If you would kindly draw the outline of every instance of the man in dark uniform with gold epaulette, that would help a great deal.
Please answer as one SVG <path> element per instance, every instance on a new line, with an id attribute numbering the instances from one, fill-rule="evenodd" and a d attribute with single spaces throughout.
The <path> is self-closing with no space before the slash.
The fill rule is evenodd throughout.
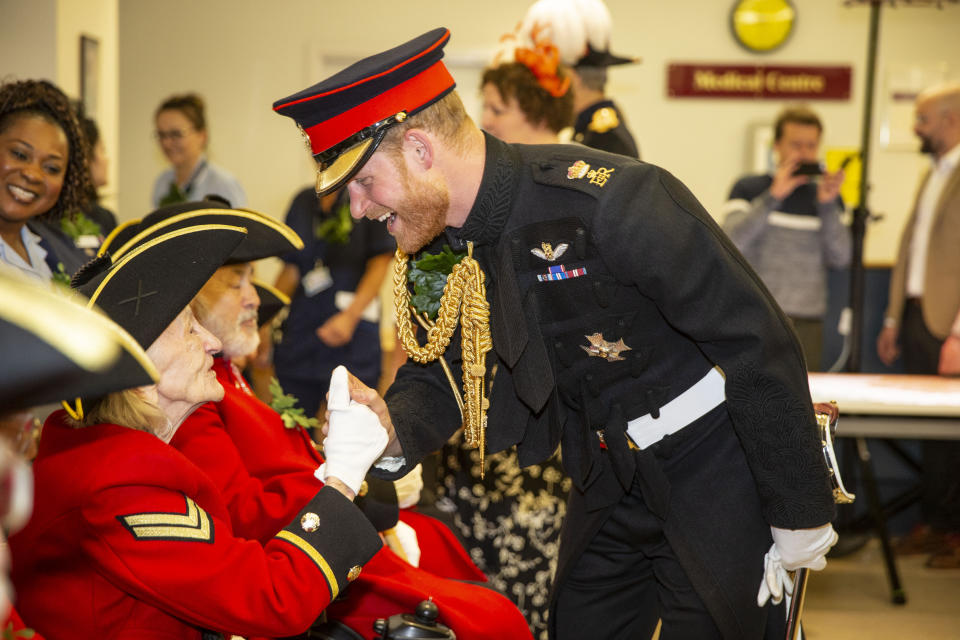
<path id="1" fill-rule="evenodd" d="M 384 399 L 354 380 L 351 398 L 372 407 L 392 437 L 378 468 L 385 477 L 399 477 L 463 426 L 466 440 L 489 452 L 516 445 L 522 466 L 541 462 L 562 443 L 563 464 L 574 484 L 559 556 L 549 627 L 554 638 L 650 637 L 660 618 L 663 637 L 748 639 L 782 637 L 784 612 L 778 604 L 788 584 L 785 571 L 801 567 L 821 569 L 836 536 L 830 524 L 834 510 L 800 349 L 786 319 L 748 265 L 689 191 L 667 171 L 626 157 L 579 147 L 510 145 L 482 133 L 467 116 L 441 57 L 450 32 L 438 28 L 398 47 L 363 60 L 320 83 L 274 103 L 274 110 L 295 120 L 309 138 L 318 167 L 317 189 L 320 194 L 347 184 L 353 215 L 383 221 L 398 243 L 398 332 L 412 361 L 402 367 Z M 448 278 L 436 321 L 418 345 L 408 311 L 408 257 L 424 250 L 435 254 L 445 245 L 465 255 Z"/>
<path id="2" fill-rule="evenodd" d="M 521 27 L 521 32 L 542 34 L 557 46 L 563 63 L 570 67 L 575 114 L 573 140 L 596 149 L 640 159 L 640 151 L 616 104 L 605 95 L 608 67 L 639 62 L 638 58 L 621 57 L 610 53 L 611 16 L 602 0 L 539 0 L 529 8 Z"/>

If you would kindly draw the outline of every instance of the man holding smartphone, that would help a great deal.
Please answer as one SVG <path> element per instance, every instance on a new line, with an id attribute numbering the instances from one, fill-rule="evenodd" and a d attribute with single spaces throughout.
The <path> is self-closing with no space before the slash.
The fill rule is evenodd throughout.
<path id="1" fill-rule="evenodd" d="M 805 106 L 792 106 L 783 110 L 776 118 L 773 149 L 778 163 L 774 173 L 744 176 L 735 183 L 725 206 L 723 228 L 755 269 L 791 321 L 803 347 L 809 371 L 820 370 L 823 338 L 823 320 L 827 304 L 827 268 L 847 268 L 851 254 L 850 232 L 839 219 L 844 206 L 839 193 L 844 176 L 842 168 L 835 172 L 825 172 L 818 158 L 823 126 L 817 114 Z"/>

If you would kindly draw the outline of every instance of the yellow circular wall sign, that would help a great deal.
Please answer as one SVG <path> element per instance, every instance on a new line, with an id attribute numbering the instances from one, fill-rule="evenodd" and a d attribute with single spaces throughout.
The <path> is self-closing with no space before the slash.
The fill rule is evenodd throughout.
<path id="1" fill-rule="evenodd" d="M 731 25 L 734 36 L 740 44 L 751 51 L 762 52 L 771 51 L 782 45 L 792 32 L 796 16 L 795 8 L 789 0 L 738 0 L 731 11 Z"/>

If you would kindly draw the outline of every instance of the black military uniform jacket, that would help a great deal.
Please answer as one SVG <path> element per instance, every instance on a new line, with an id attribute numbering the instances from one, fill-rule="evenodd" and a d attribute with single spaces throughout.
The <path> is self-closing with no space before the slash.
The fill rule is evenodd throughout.
<path id="1" fill-rule="evenodd" d="M 609 100 L 603 100 L 587 107 L 577 115 L 574 125 L 574 141 L 578 142 L 590 147 L 639 159 L 640 153 L 637 145 L 632 135 L 626 126 L 621 113 L 614 103 Z"/>
<path id="2" fill-rule="evenodd" d="M 495 452 L 516 444 L 521 466 L 545 460 L 562 440 L 563 465 L 593 510 L 614 504 L 630 486 L 635 464 L 625 437 L 626 421 L 656 411 L 719 365 L 726 377 L 727 406 L 758 487 L 768 524 L 790 529 L 820 526 L 831 520 L 834 508 L 821 455 L 801 351 L 785 317 L 740 254 L 689 191 L 674 176 L 652 165 L 572 145 L 509 145 L 487 135 L 485 173 L 474 205 L 462 229 L 448 229 L 444 240 L 461 249 L 469 239 L 487 278 L 493 344 L 497 369 L 490 393 L 487 435 L 488 451 Z M 461 424 L 459 411 L 440 365 L 405 364 L 385 396 L 408 466 L 440 447 Z M 587 336 L 599 333 L 611 343 L 622 339 L 629 348 L 618 362 L 589 356 Z M 445 354 L 457 381 L 461 355 L 457 336 Z"/>
<path id="3" fill-rule="evenodd" d="M 753 605 L 769 531 L 750 526 L 750 538 L 709 558 L 689 545 L 690 538 L 717 526 L 726 540 L 737 540 L 738 514 L 731 509 L 726 522 L 704 521 L 703 514 L 716 513 L 711 504 L 686 503 L 676 513 L 675 487 L 660 474 L 651 448 L 638 453 L 630 450 L 625 432 L 629 419 L 658 411 L 717 365 L 725 374 L 726 407 L 751 477 L 716 478 L 694 463 L 689 469 L 685 492 L 709 501 L 715 482 L 756 489 L 753 499 L 767 524 L 788 529 L 819 527 L 832 519 L 834 508 L 813 414 L 801 351 L 787 320 L 744 259 L 687 189 L 665 170 L 630 159 L 573 145 L 534 146 L 510 145 L 488 136 L 483 179 L 473 207 L 462 229 L 448 229 L 431 251 L 446 242 L 461 250 L 469 239 L 487 278 L 494 352 L 488 358 L 488 371 L 495 365 L 488 417 L 487 450 L 493 452 L 516 444 L 521 466 L 544 461 L 561 442 L 563 464 L 575 485 L 560 547 L 554 593 L 606 517 L 637 479 L 649 510 L 661 517 L 671 509 L 664 531 L 719 626 L 727 638 L 757 637 L 767 613 Z M 462 422 L 442 366 L 411 363 L 403 366 L 385 397 L 408 466 L 440 447 Z M 597 333 L 608 343 L 624 342 L 618 360 L 593 357 L 587 352 Z M 461 365 L 458 333 L 445 355 L 457 382 Z"/>

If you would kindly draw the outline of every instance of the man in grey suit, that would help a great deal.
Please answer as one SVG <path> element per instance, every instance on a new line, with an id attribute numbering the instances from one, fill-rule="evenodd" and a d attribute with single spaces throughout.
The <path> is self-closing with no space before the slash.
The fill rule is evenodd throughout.
<path id="1" fill-rule="evenodd" d="M 960 375 L 960 213 L 960 83 L 931 88 L 921 93 L 916 100 L 914 133 L 921 139 L 921 151 L 931 155 L 932 165 L 922 180 L 911 215 L 902 235 L 897 261 L 892 271 L 888 307 L 885 313 L 884 326 L 877 340 L 878 356 L 889 366 L 902 352 L 905 373 Z M 927 566 L 950 568 L 960 567 L 960 476 L 956 461 L 960 456 L 960 441 L 923 441 L 923 525 L 916 528 L 901 545 L 901 550 L 908 552 L 933 552 Z"/>

